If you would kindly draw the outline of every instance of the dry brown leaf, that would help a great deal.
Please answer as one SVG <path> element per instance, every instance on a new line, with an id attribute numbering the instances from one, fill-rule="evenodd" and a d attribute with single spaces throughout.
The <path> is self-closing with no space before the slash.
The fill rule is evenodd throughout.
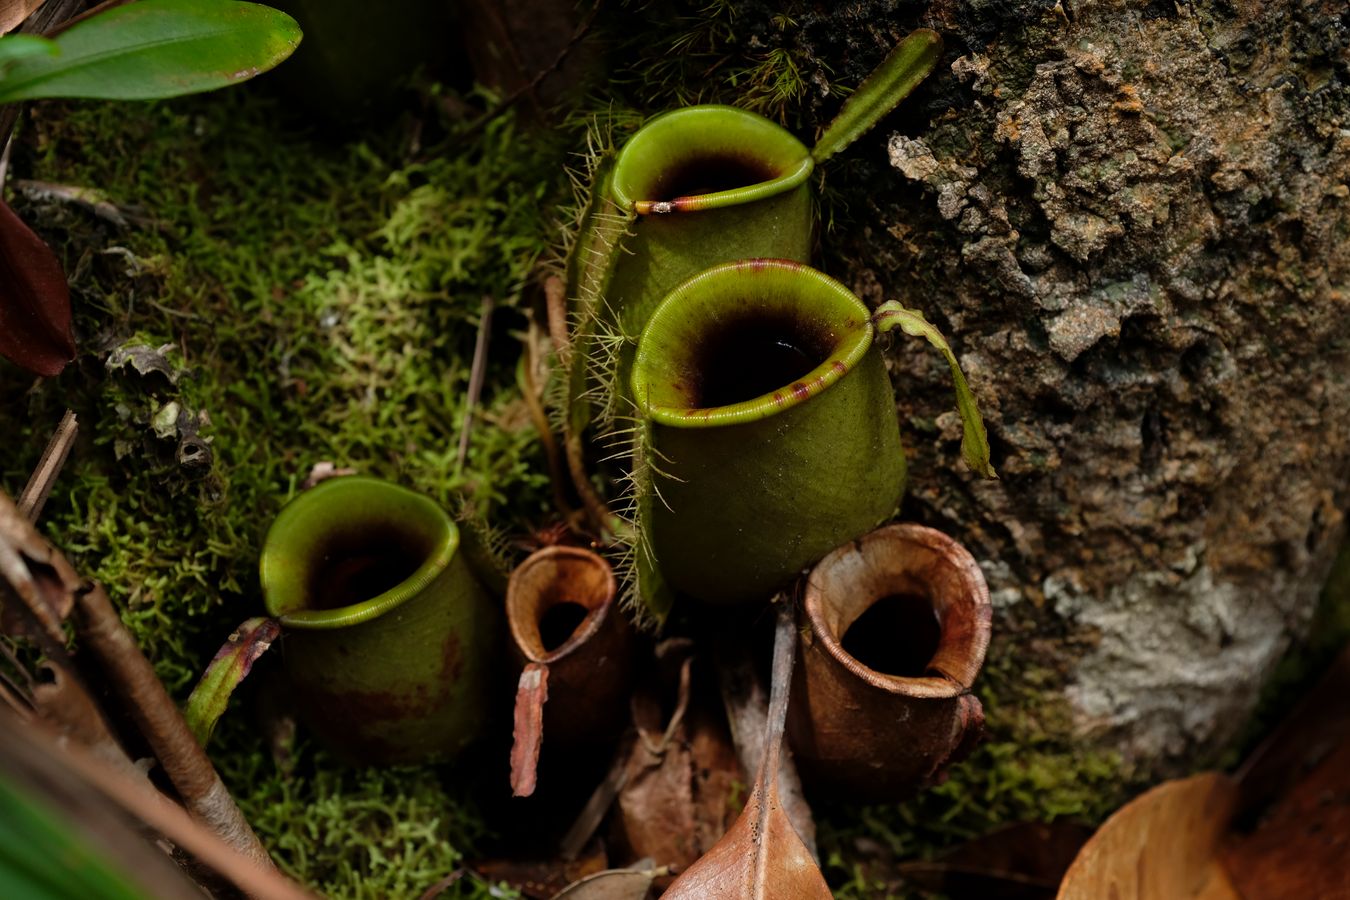
<path id="1" fill-rule="evenodd" d="M 746 782 L 725 724 L 716 714 L 716 700 L 692 688 L 690 646 L 679 647 L 679 684 L 675 710 L 668 723 L 662 721 L 662 700 L 656 691 L 644 691 L 634 698 L 633 715 L 639 738 L 633 742 L 625 784 L 618 798 L 615 831 L 632 858 L 648 858 L 679 871 L 691 865 L 724 835 L 734 815 L 733 798 L 737 784 Z"/>
<path id="2" fill-rule="evenodd" d="M 67 561 L 37 532 L 15 503 L 0 491 L 0 631 L 11 634 L 30 634 L 34 624 L 46 638 L 63 645 L 65 640 L 62 624 L 70 615 L 82 583 Z"/>
<path id="3" fill-rule="evenodd" d="M 0 0 L 0 33 L 7 33 L 14 30 L 46 0 Z"/>
<path id="4" fill-rule="evenodd" d="M 781 598 L 776 629 L 765 753 L 747 805 L 725 836 L 706 854 L 677 879 L 664 896 L 669 900 L 808 900 L 832 897 L 821 872 L 785 813 L 777 787 L 779 763 L 796 640 L 795 614 L 791 603 Z"/>
<path id="5" fill-rule="evenodd" d="M 49 723 L 62 738 L 73 739 L 88 748 L 93 755 L 126 774 L 143 775 L 134 765 L 113 736 L 96 703 L 76 677 L 63 667 L 47 663 L 42 667 L 49 680 L 37 684 L 33 689 L 34 708 L 38 715 Z"/>
<path id="6" fill-rule="evenodd" d="M 1083 848 L 1065 875 L 1057 900 L 1103 900 L 1110 897 L 1177 900 L 1240 900 L 1217 856 L 1219 844 L 1228 827 L 1237 799 L 1237 787 L 1230 777 L 1212 772 L 1159 785 L 1115 812 Z"/>

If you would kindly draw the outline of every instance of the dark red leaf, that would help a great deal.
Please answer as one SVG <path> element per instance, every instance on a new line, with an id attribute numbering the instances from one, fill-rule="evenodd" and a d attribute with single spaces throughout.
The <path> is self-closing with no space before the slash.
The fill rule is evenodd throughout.
<path id="1" fill-rule="evenodd" d="M 0 199 L 0 354 L 33 373 L 44 376 L 58 375 L 75 354 L 70 301 L 66 278 L 54 252 Z"/>

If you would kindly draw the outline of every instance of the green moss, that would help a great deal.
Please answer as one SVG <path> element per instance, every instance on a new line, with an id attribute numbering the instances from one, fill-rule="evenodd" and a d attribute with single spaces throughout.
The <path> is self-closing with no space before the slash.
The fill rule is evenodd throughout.
<path id="1" fill-rule="evenodd" d="M 42 524 L 83 573 L 103 581 L 162 678 L 180 699 L 234 625 L 261 610 L 255 567 L 263 531 L 314 462 L 329 460 L 402 482 L 454 507 L 462 497 L 513 532 L 546 516 L 546 479 L 535 432 L 513 387 L 521 298 L 536 260 L 553 238 L 550 211 L 565 189 L 560 153 L 549 140 L 524 140 L 508 114 L 472 139 L 417 153 L 401 124 L 346 142 L 322 141 L 287 123 L 280 108 L 264 95 L 238 91 L 169 105 L 40 104 L 14 161 L 18 176 L 99 189 L 139 224 L 119 230 L 74 207 L 20 202 L 19 209 L 63 254 L 73 285 L 82 358 L 59 378 L 40 384 L 0 363 L 0 430 L 16 437 L 0 460 L 0 484 L 16 494 L 66 404 L 78 412 L 82 436 L 47 507 Z M 476 836 L 472 813 L 439 788 L 432 770 L 354 773 L 332 770 L 321 755 L 308 760 L 305 776 L 282 776 L 249 729 L 233 728 L 212 749 L 268 844 L 288 871 L 341 897 L 399 896 L 418 879 L 451 870 Z M 455 458 L 482 296 L 499 302 L 482 410 L 462 469 Z M 179 464 L 180 429 L 163 427 L 166 404 L 179 403 L 215 458 L 205 470 Z M 164 372 L 104 368 L 109 349 L 127 344 L 166 345 Z"/>
<path id="2" fill-rule="evenodd" d="M 415 897 L 465 864 L 464 852 L 484 837 L 479 813 L 463 791 L 443 783 L 438 772 L 429 768 L 351 769 L 302 741 L 286 772 L 259 754 L 233 753 L 223 760 L 223 774 L 232 785 L 245 815 L 266 841 L 279 867 L 331 899 L 378 900 L 395 897 Z M 514 891 L 466 877 L 442 898 L 518 897 Z M 236 726 L 235 740 L 246 738 Z"/>

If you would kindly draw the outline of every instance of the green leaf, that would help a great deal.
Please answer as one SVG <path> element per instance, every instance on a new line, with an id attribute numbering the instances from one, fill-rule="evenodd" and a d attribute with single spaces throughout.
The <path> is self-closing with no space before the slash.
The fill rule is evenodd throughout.
<path id="1" fill-rule="evenodd" d="M 257 617 L 246 620 L 234 631 L 210 663 L 189 698 L 184 710 L 184 716 L 191 731 L 203 747 L 207 745 L 217 722 L 226 710 L 230 696 L 249 673 L 254 662 L 269 648 L 280 632 L 280 625 L 275 619 Z"/>
<path id="2" fill-rule="evenodd" d="M 55 97 L 111 99 L 159 99 L 212 90 L 243 81 L 277 65 L 296 49 L 302 34 L 293 18 L 265 6 L 229 0 L 143 0 L 116 7 L 73 25 L 54 39 L 59 56 L 23 56 L 0 80 L 0 103 Z"/>
<path id="3" fill-rule="evenodd" d="M 38 56 L 57 56 L 61 52 L 55 41 L 40 36 L 23 34 L 0 37 L 0 70 L 7 69 L 22 59 Z"/>
<path id="4" fill-rule="evenodd" d="M 83 835 L 75 824 L 60 816 L 46 803 L 33 796 L 34 786 L 13 781 L 10 772 L 0 772 L 0 896 L 30 900 L 60 900 L 77 897 L 93 900 L 134 900 L 145 897 L 144 891 L 136 885 Z"/>
<path id="5" fill-rule="evenodd" d="M 968 465 L 977 473 L 987 478 L 998 478 L 991 461 L 986 429 L 972 393 L 950 346 L 935 326 L 928 322 L 920 311 L 906 309 L 894 300 L 880 305 L 872 317 L 878 332 L 884 333 L 898 327 L 911 336 L 925 338 L 944 355 L 949 365 L 954 383 L 958 410 L 963 422 L 962 454 Z"/>
<path id="6" fill-rule="evenodd" d="M 812 150 L 812 155 L 817 163 L 823 162 L 845 148 L 869 130 L 915 89 L 932 70 L 941 54 L 943 41 L 935 31 L 920 29 L 908 35 L 868 77 L 850 97 Z"/>

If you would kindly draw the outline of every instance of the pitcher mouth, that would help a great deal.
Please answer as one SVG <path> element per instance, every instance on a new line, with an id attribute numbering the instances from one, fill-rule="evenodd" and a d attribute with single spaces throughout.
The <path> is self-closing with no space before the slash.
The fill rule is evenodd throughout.
<path id="1" fill-rule="evenodd" d="M 552 663 L 571 653 L 600 631 L 607 617 L 616 614 L 613 601 L 617 593 L 617 583 L 611 567 L 603 558 L 586 549 L 554 545 L 534 553 L 512 572 L 508 585 L 506 607 L 512 639 L 530 662 Z M 550 627 L 550 619 L 569 607 L 577 607 L 576 616 L 560 630 Z"/>
<path id="2" fill-rule="evenodd" d="M 704 105 L 674 111 L 654 118 L 627 141 L 616 158 L 611 190 L 620 206 L 640 215 L 698 211 L 752 202 L 791 190 L 806 181 L 815 163 L 808 150 L 786 130 L 756 114 L 730 106 Z"/>
<path id="3" fill-rule="evenodd" d="M 871 346 L 873 328 L 867 308 L 841 284 L 807 265 L 787 260 L 758 259 L 734 262 L 712 268 L 679 285 L 654 311 L 640 339 L 632 374 L 633 395 L 642 413 L 658 423 L 683 428 L 709 427 L 755 421 L 805 403 L 837 382 L 858 364 Z"/>
<path id="4" fill-rule="evenodd" d="M 428 498 L 388 482 L 354 475 L 327 480 L 297 496 L 281 510 L 269 529 L 260 561 L 260 575 L 267 612 L 287 627 L 309 630 L 345 628 L 380 617 L 421 593 L 449 564 L 459 544 L 458 530 L 445 512 Z"/>
<path id="5" fill-rule="evenodd" d="M 907 523 L 885 526 L 831 553 L 812 570 L 807 581 L 805 609 L 814 637 L 825 651 L 854 675 L 880 689 L 907 696 L 937 698 L 956 696 L 969 690 L 982 665 L 990 636 L 992 613 L 986 583 L 976 561 L 963 546 L 935 529 Z M 891 674 L 854 657 L 846 648 L 849 629 L 878 605 L 897 596 L 923 603 L 937 621 L 938 634 L 927 660 L 895 660 L 894 668 L 925 673 L 915 676 Z"/>

